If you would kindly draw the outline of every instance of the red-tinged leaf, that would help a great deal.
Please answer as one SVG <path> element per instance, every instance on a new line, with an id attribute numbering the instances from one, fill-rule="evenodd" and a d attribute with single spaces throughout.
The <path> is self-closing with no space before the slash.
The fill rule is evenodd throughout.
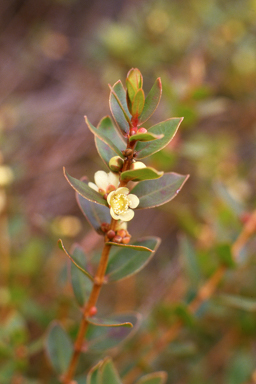
<path id="1" fill-rule="evenodd" d="M 109 282 L 121 280 L 137 273 L 150 261 L 154 254 L 160 244 L 161 240 L 157 237 L 148 237 L 143 239 L 142 239 L 135 242 L 134 245 L 142 246 L 150 249 L 150 251 L 143 250 L 139 249 L 132 249 L 129 247 L 122 247 L 119 249 L 116 247 L 112 247 L 110 252 L 108 265 L 106 272 L 106 280 Z"/>
<path id="2" fill-rule="evenodd" d="M 100 368 L 102 367 L 103 363 L 103 361 L 100 361 L 99 363 L 92 368 L 91 369 L 88 374 L 86 380 L 86 384 L 99 384 L 100 382 Z"/>
<path id="3" fill-rule="evenodd" d="M 118 155 L 122 157 L 123 157 L 121 150 L 113 143 L 107 135 L 105 132 L 104 134 L 102 129 L 98 129 L 91 124 L 88 119 L 86 115 L 85 117 L 85 121 L 88 127 L 93 134 L 104 142 Z"/>
<path id="4" fill-rule="evenodd" d="M 156 109 L 160 101 L 162 93 L 162 88 L 161 79 L 157 78 L 153 86 L 150 91 L 145 100 L 144 108 L 139 118 L 139 124 L 137 125 L 141 125 L 150 118 Z"/>
<path id="5" fill-rule="evenodd" d="M 143 246 L 136 245 L 130 244 L 126 244 L 111 242 L 110 241 L 105 244 L 107 244 L 118 247 L 129 248 L 135 250 L 142 251 L 146 251 L 153 252 L 153 250 L 147 247 Z"/>
<path id="6" fill-rule="evenodd" d="M 111 221 L 110 211 L 108 207 L 95 203 L 86 199 L 82 196 L 76 192 L 76 196 L 77 202 L 81 210 L 86 218 L 90 224 L 96 231 L 96 232 L 101 235 L 105 235 L 104 234 L 101 229 L 101 224 L 104 223 L 110 223 Z M 86 180 L 82 180 L 83 182 Z"/>
<path id="7" fill-rule="evenodd" d="M 134 98 L 132 102 L 131 103 L 131 113 L 133 117 L 139 117 L 142 112 L 144 107 L 145 99 L 144 91 L 141 89 L 139 89 L 136 93 Z"/>
<path id="8" fill-rule="evenodd" d="M 89 323 L 96 326 L 105 327 L 133 327 L 133 324 L 130 322 L 129 321 L 123 322 L 113 320 L 113 318 L 109 319 L 92 317 L 91 318 L 87 318 L 88 323 Z"/>
<path id="9" fill-rule="evenodd" d="M 175 173 L 165 173 L 161 178 L 154 180 L 141 181 L 132 189 L 130 193 L 135 195 L 141 200 L 137 209 L 152 208 L 166 203 L 173 199 L 180 191 L 187 179 L 188 179 L 189 175 L 182 175 Z"/>
<path id="10" fill-rule="evenodd" d="M 95 135 L 95 145 L 98 152 L 101 158 L 107 167 L 109 167 L 109 162 L 112 157 L 116 156 L 116 152 L 115 152 L 104 142 L 97 137 Z"/>
<path id="11" fill-rule="evenodd" d="M 157 179 L 163 176 L 164 173 L 163 172 L 159 172 L 154 169 L 150 167 L 147 167 L 138 169 L 132 170 L 130 170 L 122 172 L 120 176 L 120 180 L 127 182 L 130 181 L 134 181 L 134 182 L 146 180 L 150 180 Z"/>
<path id="12" fill-rule="evenodd" d="M 123 314 L 111 316 L 112 321 L 122 323 L 126 322 L 130 322 L 133 326 L 133 328 L 129 327 L 123 327 L 113 326 L 105 327 L 89 324 L 86 336 L 86 340 L 88 341 L 88 351 L 102 351 L 113 348 L 130 337 L 136 332 L 141 321 L 141 316 L 137 313 L 123 313 Z"/>
<path id="13" fill-rule="evenodd" d="M 119 131 L 114 124 L 110 116 L 105 116 L 107 117 L 102 118 L 97 127 L 97 129 L 100 135 L 103 135 L 108 138 L 111 142 L 115 144 L 119 151 L 126 149 L 126 143 L 123 137 L 121 136 Z"/>
<path id="14" fill-rule="evenodd" d="M 157 135 L 150 132 L 145 132 L 147 133 L 138 133 L 134 135 L 130 136 L 129 141 L 139 141 L 146 142 L 155 140 L 163 138 L 164 136 L 163 134 Z"/>
<path id="15" fill-rule="evenodd" d="M 172 118 L 157 124 L 148 129 L 148 132 L 158 135 L 165 135 L 161 139 L 148 142 L 137 142 L 135 149 L 137 153 L 137 159 L 141 159 L 151 155 L 159 151 L 169 144 L 175 135 L 183 118 Z"/>
<path id="16" fill-rule="evenodd" d="M 75 266 L 86 276 L 93 282 L 94 280 L 93 276 L 88 272 L 80 265 L 79 266 L 79 262 L 74 259 L 66 249 L 61 239 L 59 239 L 58 242 L 59 248 L 65 252 L 65 253 Z"/>
<path id="17" fill-rule="evenodd" d="M 97 192 L 88 186 L 87 183 L 72 177 L 68 174 L 65 172 L 65 168 L 63 168 L 64 175 L 67 180 L 73 189 L 82 196 L 86 199 L 101 205 L 108 206 L 108 204 L 106 200 Z"/>
<path id="18" fill-rule="evenodd" d="M 131 115 L 128 109 L 126 97 L 126 92 L 120 80 L 118 80 L 111 89 L 109 103 L 111 112 L 116 123 L 120 129 L 122 133 L 127 134 L 128 134 L 129 131 Z"/>
<path id="19" fill-rule="evenodd" d="M 161 372 L 156 372 L 142 376 L 135 384 L 165 384 L 167 380 L 167 373 L 163 371 L 159 371 Z"/>

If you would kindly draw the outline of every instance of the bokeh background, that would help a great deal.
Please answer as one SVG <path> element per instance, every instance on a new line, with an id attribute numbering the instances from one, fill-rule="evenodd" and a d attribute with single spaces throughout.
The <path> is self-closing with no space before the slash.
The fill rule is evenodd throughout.
<path id="1" fill-rule="evenodd" d="M 68 248 L 75 241 L 83 245 L 88 255 L 102 246 L 102 239 L 91 229 L 77 206 L 73 191 L 62 175 L 62 165 L 76 178 L 86 175 L 92 180 L 95 172 L 104 167 L 95 149 L 93 136 L 83 122 L 85 113 L 95 126 L 103 116 L 110 113 L 108 104 L 109 86 L 120 78 L 123 82 L 130 67 L 139 67 L 144 77 L 144 87 L 147 92 L 157 77 L 162 77 L 163 95 L 160 105 L 147 127 L 167 118 L 185 116 L 179 132 L 167 148 L 146 161 L 160 170 L 192 175 L 181 192 L 172 202 L 156 209 L 138 212 L 128 228 L 134 239 L 146 235 L 156 235 L 162 237 L 162 243 L 155 257 L 145 269 L 134 277 L 106 288 L 100 297 L 99 310 L 101 314 L 137 310 L 143 314 L 142 326 L 136 336 L 118 352 L 111 351 L 120 373 L 124 373 L 130 363 L 136 363 L 146 346 L 158 338 L 174 322 L 174 303 L 189 302 L 202 283 L 208 279 L 221 262 L 218 250 L 223 244 L 229 248 L 241 231 L 246 220 L 255 207 L 256 151 L 256 0 L 250 0 L 38 0 L 10 0 L 0 2 L 0 215 L 0 384 L 25 384 L 58 383 L 43 351 L 43 340 L 50 322 L 56 317 L 67 330 L 74 331 L 79 318 L 68 279 L 67 261 L 56 245 L 60 236 Z M 227 272 L 219 290 L 197 315 L 194 323 L 185 325 L 178 337 L 143 371 L 164 370 L 168 372 L 168 383 L 183 384 L 217 383 L 234 384 L 255 383 L 256 321 L 255 238 L 243 250 L 237 267 Z M 99 360 L 100 353 L 87 358 L 88 365 Z"/>

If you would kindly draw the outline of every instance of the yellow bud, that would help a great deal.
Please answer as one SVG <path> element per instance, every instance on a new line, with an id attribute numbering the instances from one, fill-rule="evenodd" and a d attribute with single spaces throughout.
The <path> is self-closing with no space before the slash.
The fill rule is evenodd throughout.
<path id="1" fill-rule="evenodd" d="M 132 163 L 131 168 L 133 170 L 145 168 L 147 166 L 142 162 L 138 162 L 140 161 Z"/>
<path id="2" fill-rule="evenodd" d="M 112 170 L 110 171 L 116 172 L 120 171 L 123 166 L 124 161 L 121 157 L 117 156 L 115 156 L 111 158 L 109 162 L 109 168 Z"/>

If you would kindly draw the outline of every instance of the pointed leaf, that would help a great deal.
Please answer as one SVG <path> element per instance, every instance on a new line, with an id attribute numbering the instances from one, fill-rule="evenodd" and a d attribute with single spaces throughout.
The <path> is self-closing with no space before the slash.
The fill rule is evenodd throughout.
<path id="1" fill-rule="evenodd" d="M 162 93 L 162 88 L 161 79 L 157 78 L 154 84 L 146 98 L 144 108 L 139 118 L 139 125 L 141 125 L 150 118 L 156 109 L 160 101 Z"/>
<path id="2" fill-rule="evenodd" d="M 167 373 L 162 371 L 158 372 L 156 372 L 142 376 L 135 384 L 165 384 L 167 380 Z"/>
<path id="3" fill-rule="evenodd" d="M 101 384 L 122 384 L 119 376 L 111 360 L 112 359 L 106 358 L 101 368 Z"/>
<path id="4" fill-rule="evenodd" d="M 164 136 L 163 134 L 159 135 L 154 134 L 150 132 L 145 132 L 147 133 L 138 133 L 134 135 L 130 136 L 129 141 L 140 141 L 145 142 L 152 141 L 154 140 L 163 138 Z"/>
<path id="5" fill-rule="evenodd" d="M 86 257 L 81 247 L 77 245 L 75 245 L 72 254 L 73 259 L 76 263 L 76 266 L 73 262 L 71 265 L 71 281 L 75 297 L 78 303 L 81 307 L 84 306 L 85 303 L 92 289 L 92 281 L 88 279 L 80 269 L 81 268 L 77 268 L 77 265 L 82 265 L 85 271 L 86 265 Z"/>
<path id="6" fill-rule="evenodd" d="M 103 361 L 100 361 L 98 364 L 91 368 L 91 369 L 88 373 L 86 380 L 86 384 L 100 384 L 100 368 L 102 367 Z"/>
<path id="7" fill-rule="evenodd" d="M 146 167 L 144 168 L 137 169 L 133 170 L 130 170 L 122 172 L 120 176 L 120 180 L 127 182 L 130 181 L 137 181 L 148 180 L 157 179 L 163 176 L 164 172 L 159 172 L 154 169 L 150 167 Z"/>
<path id="8" fill-rule="evenodd" d="M 137 153 L 137 159 L 141 159 L 151 155 L 166 147 L 175 135 L 183 118 L 172 118 L 157 124 L 148 129 L 148 132 L 159 135 L 164 135 L 163 138 L 149 142 L 137 142 L 135 149 Z"/>
<path id="9" fill-rule="evenodd" d="M 76 192 L 76 196 L 79 207 L 90 224 L 96 231 L 96 232 L 101 235 L 105 235 L 101 229 L 101 224 L 104 223 L 110 223 L 111 221 L 110 211 L 109 208 L 90 201 L 86 199 L 77 193 Z"/>
<path id="10" fill-rule="evenodd" d="M 86 339 L 88 342 L 88 350 L 103 351 L 112 348 L 116 347 L 119 343 L 130 337 L 136 332 L 141 320 L 141 316 L 137 313 L 125 314 L 115 315 L 111 317 L 112 321 L 121 323 L 125 322 L 129 322 L 133 324 L 133 328 L 129 327 L 99 327 L 89 323 L 88 330 L 86 335 Z"/>
<path id="11" fill-rule="evenodd" d="M 72 177 L 67 173 L 66 172 L 64 167 L 63 169 L 64 175 L 67 180 L 73 189 L 79 194 L 88 200 L 102 205 L 108 206 L 107 201 L 103 198 L 101 194 L 97 192 L 88 186 L 87 183 Z"/>
<path id="12" fill-rule="evenodd" d="M 161 178 L 156 180 L 152 180 L 142 181 L 135 186 L 129 193 L 134 194 L 140 199 L 140 203 L 137 209 L 142 209 L 155 207 L 164 204 L 168 202 L 176 196 L 180 191 L 187 179 L 188 179 L 189 175 L 182 175 L 174 173 L 165 173 Z"/>
<path id="13" fill-rule="evenodd" d="M 52 365 L 56 372 L 60 374 L 64 373 L 67 369 L 73 352 L 73 346 L 71 341 L 69 337 L 65 331 L 57 322 L 53 322 L 49 330 L 46 341 L 46 351 L 49 359 Z"/>
<path id="14" fill-rule="evenodd" d="M 93 317 L 91 318 L 87 318 L 88 323 L 89 323 L 96 326 L 107 327 L 133 327 L 133 324 L 130 322 L 124 322 L 116 321 L 111 318 L 112 319 L 100 318 Z"/>
<path id="15" fill-rule="evenodd" d="M 131 112 L 131 103 L 133 100 L 135 96 L 136 92 L 136 90 L 129 79 L 127 77 L 126 81 L 127 93 L 127 102 L 129 111 Z"/>
<path id="16" fill-rule="evenodd" d="M 135 250 L 142 251 L 146 251 L 153 252 L 153 250 L 149 248 L 144 246 L 140 246 L 132 244 L 126 244 L 111 242 L 110 241 L 105 244 L 107 244 L 118 247 L 129 248 Z"/>
<path id="17" fill-rule="evenodd" d="M 127 75 L 127 80 L 128 78 L 134 88 L 137 90 L 137 89 L 142 88 L 143 84 L 143 78 L 141 73 L 138 68 L 134 68 L 130 69 Z"/>
<path id="18" fill-rule="evenodd" d="M 151 251 L 139 250 L 130 249 L 129 247 L 125 247 L 117 250 L 113 248 L 111 249 L 107 268 L 106 273 L 106 278 L 108 282 L 120 280 L 139 272 L 150 260 L 153 256 L 159 245 L 161 240 L 156 237 L 149 237 L 138 241 L 134 244 L 137 245 L 144 246 L 151 249 Z"/>
<path id="19" fill-rule="evenodd" d="M 123 157 L 122 153 L 118 148 L 109 138 L 106 133 L 103 133 L 102 129 L 98 129 L 91 124 L 88 119 L 87 116 L 83 116 L 85 117 L 85 121 L 88 127 L 93 134 L 97 137 L 103 141 L 118 155 L 122 157 Z"/>
<path id="20" fill-rule="evenodd" d="M 139 117 L 142 112 L 144 107 L 145 99 L 144 91 L 141 89 L 139 89 L 136 93 L 134 98 L 131 104 L 131 113 L 133 117 Z"/>
<path id="21" fill-rule="evenodd" d="M 118 80 L 111 89 L 109 102 L 110 104 L 110 109 L 114 119 L 116 123 L 119 127 L 123 133 L 127 134 L 129 131 L 129 122 L 131 118 L 131 115 L 128 109 L 127 105 L 126 96 L 126 92 L 120 80 Z"/>
<path id="22" fill-rule="evenodd" d="M 92 275 L 88 272 L 80 265 L 79 266 L 79 262 L 74 259 L 69 253 L 64 246 L 64 245 L 61 239 L 58 240 L 58 244 L 60 248 L 61 249 L 62 249 L 72 262 L 80 271 L 92 281 L 94 281 L 94 279 Z"/>

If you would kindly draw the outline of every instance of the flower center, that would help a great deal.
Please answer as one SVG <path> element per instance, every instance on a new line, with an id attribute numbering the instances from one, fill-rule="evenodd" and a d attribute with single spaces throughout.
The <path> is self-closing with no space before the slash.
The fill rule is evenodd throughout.
<path id="1" fill-rule="evenodd" d="M 128 209 L 128 199 L 127 195 L 123 194 L 115 194 L 111 199 L 111 204 L 110 204 L 113 210 L 116 215 L 124 214 Z"/>

